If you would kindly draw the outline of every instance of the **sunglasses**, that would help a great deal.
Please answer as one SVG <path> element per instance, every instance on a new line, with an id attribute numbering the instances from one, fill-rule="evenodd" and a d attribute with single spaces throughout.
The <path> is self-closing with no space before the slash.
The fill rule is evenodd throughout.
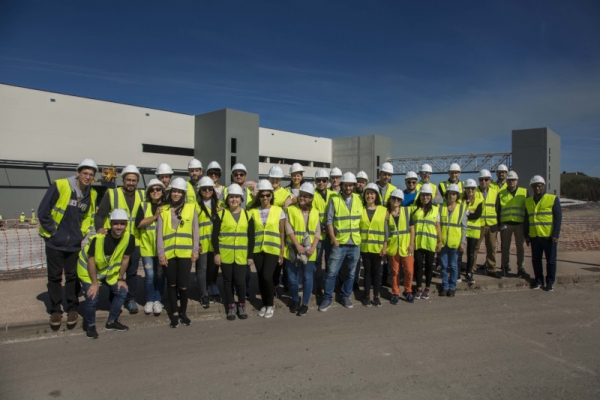
<path id="1" fill-rule="evenodd" d="M 479 178 L 479 181 L 490 181 L 490 178 Z"/>
<path id="2" fill-rule="evenodd" d="M 201 187 L 201 189 L 199 190 L 204 191 L 214 191 L 214 188 L 212 187 Z"/>
<path id="3" fill-rule="evenodd" d="M 321 179 L 316 179 L 316 182 L 319 183 L 325 183 L 329 180 L 325 178 L 319 178 Z"/>
<path id="4" fill-rule="evenodd" d="M 234 173 L 233 176 L 236 177 L 243 177 L 247 174 L 243 173 Z"/>
<path id="5" fill-rule="evenodd" d="M 262 194 L 258 197 L 263 198 L 271 198 L 271 194 L 269 193 L 267 194 Z"/>
<path id="6" fill-rule="evenodd" d="M 408 180 L 407 179 L 406 184 L 413 184 L 413 185 L 417 183 L 417 181 L 415 180 Z"/>
<path id="7" fill-rule="evenodd" d="M 219 175 L 220 177 L 220 172 L 215 170 L 209 170 L 207 173 L 207 175 Z"/>
<path id="8" fill-rule="evenodd" d="M 155 187 L 151 188 L 147 191 L 150 193 L 158 192 L 162 192 L 164 190 L 160 187 Z"/>
<path id="9" fill-rule="evenodd" d="M 474 191 L 475 189 L 476 188 L 469 187 L 464 189 L 466 190 L 464 191 Z"/>
<path id="10" fill-rule="evenodd" d="M 392 197 L 389 199 L 392 201 L 398 201 L 398 202 L 402 200 L 400 198 Z"/>

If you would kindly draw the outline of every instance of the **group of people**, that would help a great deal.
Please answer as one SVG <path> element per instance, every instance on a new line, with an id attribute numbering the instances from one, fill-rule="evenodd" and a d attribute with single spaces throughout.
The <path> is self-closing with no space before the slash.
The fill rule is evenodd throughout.
<path id="1" fill-rule="evenodd" d="M 477 250 L 485 243 L 487 274 L 501 279 L 510 271 L 509 254 L 513 235 L 517 250 L 517 273 L 524 278 L 524 243 L 531 246 L 534 274 L 531 288 L 552 291 L 556 272 L 556 254 L 561 222 L 560 201 L 546 192 L 544 178 L 535 175 L 530 182 L 532 197 L 518 185 L 518 175 L 503 165 L 498 166 L 494 183 L 489 170 L 479 171 L 478 180 L 460 181 L 460 165 L 451 164 L 448 179 L 437 186 L 430 182 L 432 167 L 424 163 L 419 172 L 407 172 L 404 190 L 392 185 L 393 166 L 387 161 L 380 166 L 378 180 L 371 183 L 365 171 L 344 173 L 338 168 L 316 170 L 313 184 L 304 180 L 304 167 L 294 163 L 289 170 L 291 183 L 282 188 L 283 169 L 277 165 L 270 168 L 268 181 L 249 182 L 244 164 L 234 164 L 231 175 L 232 183 L 226 187 L 220 184 L 222 168 L 215 160 L 209 164 L 204 178 L 201 161 L 194 159 L 188 163 L 189 181 L 175 176 L 169 164 L 160 164 L 145 189 L 138 189 L 141 173 L 133 164 L 121 170 L 122 187 L 108 190 L 100 202 L 91 184 L 99 168 L 92 159 L 83 159 L 75 176 L 54 181 L 39 206 L 40 234 L 46 241 L 51 326 L 57 330 L 62 322 L 62 276 L 64 272 L 68 330 L 78 323 L 78 297 L 82 288 L 85 297 L 84 328 L 88 338 L 98 338 L 95 316 L 101 281 L 110 289 L 110 313 L 104 328 L 123 332 L 129 329 L 118 321 L 123 305 L 131 313 L 137 313 L 137 273 L 140 260 L 145 270 L 145 314 L 161 315 L 165 285 L 170 328 L 192 323 L 187 315 L 188 289 L 193 266 L 201 304 L 206 309 L 221 297 L 229 320 L 246 319 L 251 265 L 256 269 L 262 306 L 257 315 L 268 319 L 274 316 L 274 301 L 281 282 L 291 297 L 289 310 L 299 316 L 306 315 L 312 294 L 321 299 L 318 311 L 327 312 L 338 292 L 341 305 L 352 309 L 351 294 L 358 284 L 361 266 L 364 270 L 362 306 L 381 306 L 381 287 L 390 277 L 392 292 L 390 304 L 397 305 L 402 297 L 407 303 L 429 298 L 434 267 L 438 264 L 443 287 L 439 295 L 453 298 L 460 275 L 458 261 L 467 253 L 465 281 L 475 283 Z M 496 236 L 500 231 L 502 254 L 500 271 L 496 270 Z M 94 226 L 96 232 L 82 249 L 82 242 Z M 217 285 L 219 269 L 222 275 L 222 293 Z M 541 256 L 546 255 L 545 279 Z"/>

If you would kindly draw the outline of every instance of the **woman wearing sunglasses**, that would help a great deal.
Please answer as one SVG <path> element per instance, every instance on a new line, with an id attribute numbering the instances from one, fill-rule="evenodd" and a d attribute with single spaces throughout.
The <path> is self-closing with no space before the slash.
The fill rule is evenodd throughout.
<path id="1" fill-rule="evenodd" d="M 199 257 L 199 234 L 197 204 L 193 203 L 186 203 L 185 194 L 188 189 L 187 182 L 182 178 L 175 178 L 171 183 L 171 189 L 169 197 L 159 216 L 157 224 L 157 247 L 160 264 L 164 267 L 168 287 L 167 291 L 170 308 L 170 328 L 176 328 L 180 322 L 185 325 L 190 325 L 191 321 L 186 315 L 188 299 L 187 288 L 189 281 L 192 265 Z M 177 305 L 179 299 L 179 309 Z"/>
<path id="2" fill-rule="evenodd" d="M 158 254 L 156 244 L 156 222 L 160 214 L 165 201 L 165 186 L 159 179 L 151 179 L 147 186 L 145 200 L 138 209 L 135 222 L 140 232 L 140 252 L 142 259 L 145 272 L 145 281 L 146 303 L 144 307 L 144 312 L 148 315 L 152 313 L 158 316 L 162 312 L 163 306 L 161 302 L 164 291 L 165 281 L 164 273 L 158 262 Z"/>
<path id="3" fill-rule="evenodd" d="M 459 201 L 461 190 L 457 184 L 453 183 L 447 186 L 446 191 L 446 200 L 440 208 L 440 221 L 442 236 L 442 247 L 440 254 L 442 289 L 439 293 L 440 296 L 454 297 L 458 275 L 458 253 L 464 251 L 466 243 L 466 232 L 467 228 L 466 211 L 466 204 Z"/>
<path id="4" fill-rule="evenodd" d="M 219 182 L 222 173 L 222 169 L 219 163 L 215 161 L 211 161 L 208 165 L 206 173 L 207 177 L 211 178 L 214 184 L 214 190 L 216 194 L 218 199 L 222 199 L 223 190 L 224 188 Z"/>
<path id="5" fill-rule="evenodd" d="M 274 299 L 275 289 L 273 279 L 276 268 L 283 264 L 285 218 L 285 214 L 281 207 L 274 205 L 273 187 L 268 180 L 260 180 L 257 186 L 258 197 L 248 210 L 248 215 L 254 221 L 255 235 L 253 258 L 258 277 L 259 288 L 263 305 L 258 314 L 260 317 L 271 318 L 274 313 Z"/>
<path id="6" fill-rule="evenodd" d="M 297 204 L 298 200 L 297 198 L 299 194 L 301 185 L 304 183 L 303 174 L 305 171 L 303 167 L 300 163 L 293 163 L 289 170 L 290 174 L 290 184 L 285 188 L 290 192 L 292 200 L 290 204 Z"/>
<path id="7" fill-rule="evenodd" d="M 463 196 L 464 201 L 463 202 L 467 204 L 467 230 L 466 234 L 467 250 L 466 281 L 469 283 L 475 283 L 473 275 L 476 259 L 476 254 L 475 252 L 477 244 L 481 235 L 481 217 L 483 210 L 483 197 L 477 190 L 477 182 L 472 179 L 467 179 L 464 185 L 465 190 Z"/>

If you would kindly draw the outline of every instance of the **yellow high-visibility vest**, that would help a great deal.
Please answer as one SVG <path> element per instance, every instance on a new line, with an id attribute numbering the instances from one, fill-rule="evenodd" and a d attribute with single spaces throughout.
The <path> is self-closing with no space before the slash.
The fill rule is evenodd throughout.
<path id="1" fill-rule="evenodd" d="M 156 257 L 157 255 L 156 224 L 156 220 L 153 223 L 147 226 L 142 228 L 138 228 L 140 232 L 140 236 L 139 240 L 140 244 L 140 253 L 142 257 Z M 143 202 L 141 206 L 144 213 L 144 220 L 153 216 L 152 209 L 152 203 L 148 202 Z"/>
<path id="2" fill-rule="evenodd" d="M 332 197 L 331 201 L 334 207 L 334 211 L 333 226 L 336 240 L 342 245 L 347 243 L 351 237 L 354 245 L 360 245 L 361 241 L 360 230 L 360 220 L 362 215 L 363 207 L 362 201 L 360 196 L 356 194 L 352 194 L 353 198 L 350 212 L 347 207 L 344 199 L 341 195 Z"/>
<path id="3" fill-rule="evenodd" d="M 135 219 L 139 207 L 144 200 L 144 191 L 140 189 L 136 189 L 134 193 L 134 205 L 132 210 L 129 209 L 122 188 L 118 188 L 114 189 L 108 189 L 105 196 L 109 196 L 110 204 L 110 209 L 107 216 L 105 217 L 104 226 L 105 230 L 110 228 L 110 221 L 109 216 L 112 211 L 119 208 L 124 209 L 127 214 L 129 219 L 127 229 L 135 238 L 135 242 L 136 246 L 139 246 L 139 231 L 135 224 Z"/>
<path id="4" fill-rule="evenodd" d="M 386 254 L 393 257 L 399 254 L 402 257 L 408 257 L 408 248 L 410 245 L 410 217 L 411 207 L 400 207 L 398 224 L 397 226 L 394 217 L 390 214 L 388 221 L 389 234 L 388 243 L 386 250 Z"/>
<path id="5" fill-rule="evenodd" d="M 371 220 L 369 220 L 366 208 L 364 207 L 360 221 L 360 238 L 361 236 L 360 249 L 361 252 L 378 254 L 382 251 L 385 240 L 385 228 L 386 220 L 385 220 L 387 209 L 380 205 L 376 207 L 375 212 Z"/>
<path id="6" fill-rule="evenodd" d="M 197 203 L 197 197 L 196 190 L 192 183 L 188 181 L 187 182 L 188 189 L 185 194 L 186 198 L 186 203 L 190 203 L 195 204 Z"/>
<path id="7" fill-rule="evenodd" d="M 308 228 L 305 224 L 302 211 L 296 203 L 287 208 L 287 214 L 288 220 L 293 229 L 297 241 L 302 244 L 305 231 L 309 235 L 311 246 L 314 242 L 317 225 L 320 224 L 319 217 L 319 212 L 315 207 L 311 207 L 308 217 Z M 284 250 L 284 258 L 290 260 L 289 246 L 293 243 L 288 234 L 286 240 L 287 244 Z M 317 256 L 317 252 L 316 249 L 307 261 L 315 261 Z"/>
<path id="8" fill-rule="evenodd" d="M 107 285 L 112 285 L 116 284 L 119 278 L 119 273 L 124 255 L 130 240 L 130 233 L 125 231 L 121 239 L 110 258 L 111 259 L 107 259 L 104 250 L 104 243 L 106 235 L 102 234 L 97 234 L 91 237 L 89 241 L 79 255 L 77 270 L 78 278 L 82 281 L 91 284 L 92 282 L 88 269 L 88 252 L 91 241 L 95 238 L 95 245 L 94 258 L 97 280 L 106 279 Z"/>
<path id="9" fill-rule="evenodd" d="M 433 204 L 430 212 L 425 216 L 423 208 L 416 208 L 413 213 L 413 217 L 415 233 L 415 250 L 422 249 L 435 252 L 438 240 L 436 224 L 439 211 L 439 206 Z"/>
<path id="10" fill-rule="evenodd" d="M 289 198 L 291 198 L 291 195 L 289 191 L 281 187 L 278 188 L 278 189 L 274 191 L 273 195 L 274 197 L 274 201 L 273 205 L 283 208 L 285 201 Z"/>
<path id="11" fill-rule="evenodd" d="M 237 223 L 229 210 L 226 209 L 221 212 L 221 228 L 219 236 L 219 242 L 221 261 L 226 264 L 233 264 L 246 265 L 248 261 L 248 225 L 249 217 L 245 210 L 240 210 L 240 216 Z"/>
<path id="12" fill-rule="evenodd" d="M 185 203 L 181 212 L 180 218 L 180 222 L 175 230 L 172 228 L 171 207 L 167 205 L 164 205 L 160 215 L 162 220 L 162 236 L 165 256 L 167 259 L 178 258 L 191 258 L 194 245 L 193 240 L 193 224 L 198 222 L 194 218 L 194 214 L 196 206 L 193 204 Z"/>
<path id="13" fill-rule="evenodd" d="M 551 194 L 545 193 L 536 205 L 533 196 L 528 197 L 525 202 L 525 206 L 528 214 L 529 228 L 529 237 L 534 238 L 538 237 L 545 238 L 551 237 L 553 233 L 553 216 L 552 209 L 555 202 L 556 196 Z"/>
<path id="14" fill-rule="evenodd" d="M 441 197 L 445 198 L 448 186 L 451 184 L 447 179 L 446 181 L 440 182 L 439 186 Z M 460 190 L 458 200 L 457 202 L 460 202 L 461 197 L 463 190 L 463 182 L 459 181 L 458 182 L 457 184 Z"/>
<path id="15" fill-rule="evenodd" d="M 416 185 L 416 189 L 418 193 L 419 192 L 417 195 L 417 199 L 419 196 L 421 187 L 422 187 L 423 183 L 420 179 Z M 436 195 L 437 191 L 437 187 L 436 185 L 429 182 L 432 188 L 432 197 L 433 199 Z"/>
<path id="16" fill-rule="evenodd" d="M 461 246 L 462 232 L 462 223 L 466 209 L 465 205 L 461 203 L 457 203 L 451 217 L 449 217 L 449 212 L 447 203 L 445 201 L 442 206 L 440 218 L 440 222 L 442 234 L 442 245 L 453 249 L 457 249 Z"/>
<path id="17" fill-rule="evenodd" d="M 479 239 L 481 235 L 482 218 L 479 218 L 475 220 L 467 220 L 467 235 L 466 233 L 467 238 Z M 469 204 L 467 210 L 471 213 L 475 212 L 479 205 L 483 203 L 483 198 L 481 194 L 476 191 L 474 197 L 474 202 L 471 204 Z"/>
<path id="18" fill-rule="evenodd" d="M 320 193 L 317 193 L 317 190 L 315 188 L 312 205 L 314 209 L 315 207 L 319 213 L 319 220 L 323 228 L 326 224 L 326 218 L 327 210 L 330 199 L 334 196 L 339 196 L 337 193 L 329 189 L 326 189 L 326 197 L 324 200 Z M 321 230 L 320 240 L 324 240 L 327 235 L 326 228 Z"/>
<path id="19" fill-rule="evenodd" d="M 260 210 L 257 208 L 252 208 L 248 213 L 249 218 L 253 219 L 255 230 L 255 238 L 254 253 L 265 252 L 265 253 L 279 256 L 281 250 L 280 223 L 282 208 L 278 206 L 272 205 L 269 210 L 266 224 L 263 225 L 260 215 Z"/>
<path id="20" fill-rule="evenodd" d="M 510 222 L 522 223 L 524 221 L 525 207 L 525 201 L 527 197 L 527 190 L 524 188 L 518 188 L 513 196 L 507 189 L 500 190 L 499 197 L 501 208 L 501 216 L 500 214 L 501 223 Z"/>
<path id="21" fill-rule="evenodd" d="M 479 187 L 476 192 L 482 196 L 483 201 L 481 221 L 481 226 L 490 226 L 497 225 L 496 201 L 498 193 L 493 189 L 489 188 L 485 197 L 485 199 Z"/>
<path id="22" fill-rule="evenodd" d="M 199 253 L 202 254 L 214 251 L 212 243 L 213 222 L 212 217 L 213 213 L 217 212 L 217 210 L 212 210 L 208 207 L 206 207 L 208 215 L 200 205 L 197 205 L 196 211 L 197 210 L 199 225 L 199 239 L 201 248 Z M 223 202 L 219 200 L 217 203 L 217 208 L 224 207 L 225 206 Z"/>

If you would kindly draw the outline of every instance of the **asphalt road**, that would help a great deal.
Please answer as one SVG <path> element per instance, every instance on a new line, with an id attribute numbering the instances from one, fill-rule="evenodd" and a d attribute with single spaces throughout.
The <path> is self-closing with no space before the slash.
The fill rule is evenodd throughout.
<path id="1" fill-rule="evenodd" d="M 599 286 L 558 286 L 554 293 L 526 290 L 437 298 L 392 306 L 387 303 L 381 308 L 356 306 L 350 310 L 335 306 L 323 314 L 312 310 L 305 317 L 297 317 L 281 309 L 270 321 L 253 315 L 248 320 L 231 322 L 221 319 L 194 321 L 190 327 L 169 328 L 165 326 L 137 327 L 125 333 L 99 331 L 100 340 L 88 340 L 81 333 L 43 339 L 0 343 L 0 398 L 12 399 L 77 398 L 144 398 L 261 399 L 300 398 L 319 399 L 406 398 L 421 399 L 508 398 L 513 399 L 600 398 L 600 317 Z"/>

